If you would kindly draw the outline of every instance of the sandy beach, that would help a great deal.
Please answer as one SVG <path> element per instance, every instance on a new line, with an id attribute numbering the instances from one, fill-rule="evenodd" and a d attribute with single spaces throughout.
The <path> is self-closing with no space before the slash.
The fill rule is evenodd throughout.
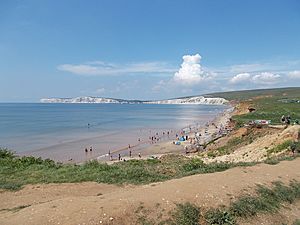
<path id="1" fill-rule="evenodd" d="M 228 133 L 231 129 L 229 125 L 231 116 L 234 112 L 234 107 L 232 106 L 216 116 L 215 118 L 211 120 L 206 122 L 205 125 L 194 124 L 176 131 L 171 130 L 169 135 L 159 132 L 158 135 L 153 135 L 156 139 L 153 141 L 146 141 L 130 147 L 124 148 L 114 151 L 110 152 L 110 155 L 108 154 L 92 157 L 91 156 L 91 160 L 94 159 L 105 161 L 110 164 L 115 162 L 133 159 L 143 159 L 158 158 L 166 154 L 182 154 L 186 155 L 190 151 L 196 151 L 193 147 L 197 141 L 195 136 L 198 136 L 198 144 L 204 145 L 213 140 L 223 136 Z M 179 141 L 180 137 L 184 137 L 188 136 L 188 139 L 183 141 Z M 121 158 L 119 160 L 119 153 Z"/>
<path id="2" fill-rule="evenodd" d="M 129 150 L 131 150 L 133 156 L 141 152 L 141 156 L 181 151 L 181 146 L 169 146 L 176 138 L 176 134 L 181 137 L 183 130 L 187 135 L 192 136 L 194 132 L 200 130 L 208 121 L 212 121 L 215 117 L 224 111 L 229 106 L 221 105 L 166 105 L 150 104 L 140 105 L 112 104 L 108 105 L 98 104 L 72 105 L 64 104 L 60 105 L 48 104 L 44 105 L 38 104 L 21 104 L 16 105 L 3 106 L 5 110 L 15 116 L 8 116 L 0 138 L 1 147 L 11 149 L 21 156 L 29 156 L 40 157 L 44 159 L 49 158 L 57 162 L 68 163 L 81 163 L 93 159 L 109 161 L 108 153 L 111 152 L 114 159 L 118 159 L 118 153 L 123 157 L 129 156 Z M 26 109 L 29 112 L 25 115 L 21 112 Z M 72 117 L 68 116 L 72 112 Z"/>

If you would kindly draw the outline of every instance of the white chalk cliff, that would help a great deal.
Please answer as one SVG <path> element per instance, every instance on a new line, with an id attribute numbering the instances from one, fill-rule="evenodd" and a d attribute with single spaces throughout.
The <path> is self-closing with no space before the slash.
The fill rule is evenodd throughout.
<path id="1" fill-rule="evenodd" d="M 222 105 L 228 102 L 226 99 L 222 98 L 214 97 L 195 96 L 193 97 L 188 97 L 172 99 L 153 101 L 128 100 L 118 99 L 109 98 L 95 97 L 87 97 L 65 98 L 44 98 L 39 101 L 42 103 L 105 103 L 126 104 L 195 104 L 218 105 Z"/>
<path id="2" fill-rule="evenodd" d="M 228 102 L 226 99 L 222 98 L 215 98 L 209 97 L 198 96 L 194 97 L 190 97 L 173 99 L 172 99 L 156 101 L 152 101 L 146 102 L 144 103 L 151 104 L 205 104 L 218 105 L 222 105 Z"/>

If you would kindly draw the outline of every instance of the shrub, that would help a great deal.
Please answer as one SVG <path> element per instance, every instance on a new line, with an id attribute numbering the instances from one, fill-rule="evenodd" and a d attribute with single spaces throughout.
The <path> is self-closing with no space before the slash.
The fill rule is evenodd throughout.
<path id="1" fill-rule="evenodd" d="M 286 141 L 281 144 L 280 144 L 275 147 L 268 150 L 267 151 L 268 154 L 272 154 L 282 152 L 284 150 L 289 148 L 293 142 L 290 140 L 288 140 Z"/>
<path id="2" fill-rule="evenodd" d="M 235 218 L 228 210 L 224 209 L 212 209 L 205 213 L 205 218 L 208 224 L 213 225 L 232 225 L 236 224 L 236 222 Z"/>
<path id="3" fill-rule="evenodd" d="M 15 156 L 13 152 L 7 149 L 4 149 L 0 148 L 0 159 L 11 159 L 15 158 Z"/>
<path id="4" fill-rule="evenodd" d="M 199 208 L 195 205 L 190 203 L 185 203 L 183 204 L 178 204 L 176 209 L 172 216 L 173 222 L 173 224 L 187 225 L 198 225 L 199 223 L 200 212 Z"/>
<path id="5" fill-rule="evenodd" d="M 187 172 L 199 169 L 199 168 L 204 167 L 204 164 L 202 160 L 197 158 L 194 158 L 190 160 L 182 166 L 183 170 Z"/>

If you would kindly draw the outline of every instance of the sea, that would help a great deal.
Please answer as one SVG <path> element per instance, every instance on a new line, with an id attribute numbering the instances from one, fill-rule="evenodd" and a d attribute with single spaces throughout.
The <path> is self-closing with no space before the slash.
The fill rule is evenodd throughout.
<path id="1" fill-rule="evenodd" d="M 0 147 L 10 149 L 20 155 L 30 155 L 38 157 L 47 158 L 63 162 L 81 162 L 89 159 L 96 158 L 100 159 L 108 156 L 108 152 L 125 155 L 129 146 L 134 151 L 142 152 L 142 150 L 152 144 L 151 137 L 155 136 L 161 141 L 170 141 L 174 139 L 175 135 L 185 130 L 195 130 L 222 113 L 229 106 L 219 105 L 174 105 L 152 104 L 65 104 L 43 103 L 0 103 Z M 88 153 L 84 152 L 87 148 Z"/>

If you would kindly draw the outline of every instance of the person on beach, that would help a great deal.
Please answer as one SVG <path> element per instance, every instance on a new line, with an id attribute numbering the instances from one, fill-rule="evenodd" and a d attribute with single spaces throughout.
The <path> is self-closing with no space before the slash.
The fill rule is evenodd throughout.
<path id="1" fill-rule="evenodd" d="M 88 149 L 86 147 L 85 149 L 85 153 L 88 153 Z"/>
<path id="2" fill-rule="evenodd" d="M 118 160 L 121 161 L 121 156 L 122 155 L 118 154 Z"/>
<path id="3" fill-rule="evenodd" d="M 139 153 L 138 156 L 141 160 L 141 153 Z"/>
<path id="4" fill-rule="evenodd" d="M 287 124 L 290 124 L 291 122 L 291 116 L 289 114 L 286 118 L 287 120 Z"/>
<path id="5" fill-rule="evenodd" d="M 285 123 L 285 119 L 286 121 L 285 116 L 286 115 L 282 115 L 281 119 L 281 123 Z"/>
<path id="6" fill-rule="evenodd" d="M 296 148 L 297 148 L 297 144 L 295 141 L 291 143 L 293 144 L 290 145 L 290 148 L 292 152 L 293 156 L 295 156 Z"/>
<path id="7" fill-rule="evenodd" d="M 90 150 L 91 153 L 93 150 L 91 145 Z"/>
<path id="8" fill-rule="evenodd" d="M 130 149 L 129 153 L 129 157 L 132 158 L 132 153 Z"/>
<path id="9" fill-rule="evenodd" d="M 128 146 L 129 150 L 131 147 L 129 143 Z"/>

